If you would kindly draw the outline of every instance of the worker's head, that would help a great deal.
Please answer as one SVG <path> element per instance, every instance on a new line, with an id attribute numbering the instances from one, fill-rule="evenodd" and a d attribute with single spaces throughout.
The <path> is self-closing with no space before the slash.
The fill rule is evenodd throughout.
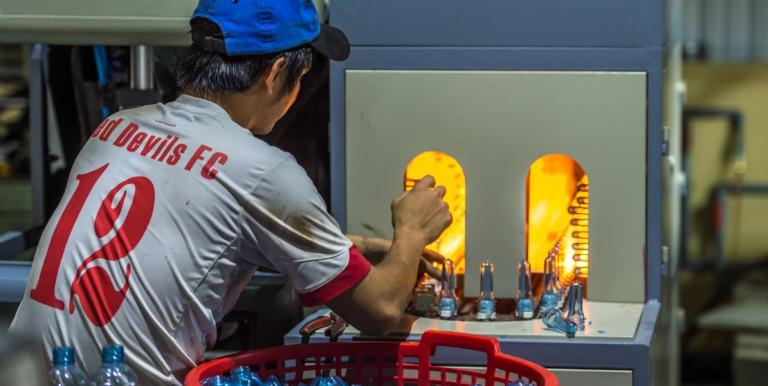
<path id="1" fill-rule="evenodd" d="M 177 64 L 177 81 L 183 92 L 213 100 L 224 106 L 235 121 L 257 134 L 268 134 L 295 101 L 298 94 L 301 78 L 311 68 L 313 50 L 333 60 L 345 60 L 349 53 L 349 44 L 343 33 L 338 29 L 320 24 L 313 2 L 309 0 L 201 0 L 190 21 L 193 43 Z"/>

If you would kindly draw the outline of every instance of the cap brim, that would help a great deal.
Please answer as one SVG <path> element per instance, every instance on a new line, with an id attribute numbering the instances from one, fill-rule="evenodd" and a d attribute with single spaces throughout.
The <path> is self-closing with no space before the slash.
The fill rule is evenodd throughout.
<path id="1" fill-rule="evenodd" d="M 343 61 L 347 59 L 350 53 L 350 45 L 348 40 L 344 33 L 340 29 L 323 24 L 322 23 L 320 33 L 317 38 L 309 43 L 311 46 L 324 56 L 332 60 L 339 61 Z"/>

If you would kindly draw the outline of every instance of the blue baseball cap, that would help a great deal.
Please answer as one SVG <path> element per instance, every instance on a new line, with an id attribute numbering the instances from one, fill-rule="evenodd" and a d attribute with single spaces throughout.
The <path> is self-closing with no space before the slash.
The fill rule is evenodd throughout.
<path id="1" fill-rule="evenodd" d="M 280 52 L 307 44 L 316 49 L 320 54 L 337 61 L 345 60 L 349 55 L 350 49 L 348 40 L 342 31 L 337 28 L 321 24 L 312 0 L 200 0 L 191 19 L 205 18 L 219 26 L 224 38 L 216 38 L 195 30 L 194 23 L 191 22 L 193 43 L 204 50 L 229 56 L 246 55 L 260 55 Z"/>

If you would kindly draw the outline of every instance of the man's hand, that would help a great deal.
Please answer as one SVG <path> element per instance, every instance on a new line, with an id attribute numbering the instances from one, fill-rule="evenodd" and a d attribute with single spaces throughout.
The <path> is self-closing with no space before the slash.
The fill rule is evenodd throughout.
<path id="1" fill-rule="evenodd" d="M 330 308 L 360 330 L 375 335 L 382 335 L 399 327 L 404 319 L 404 311 L 410 301 L 425 246 L 435 240 L 450 225 L 452 218 L 447 205 L 442 199 L 446 191 L 442 186 L 435 187 L 434 177 L 428 176 L 418 182 L 413 189 L 398 196 L 392 203 L 394 236 L 386 255 L 379 263 L 372 266 L 367 276 L 351 289 L 328 302 Z"/>
<path id="2" fill-rule="evenodd" d="M 361 236 L 359 235 L 346 235 L 360 251 L 363 256 L 370 262 L 375 265 L 381 262 L 390 250 L 393 241 L 382 238 Z M 419 274 L 425 273 L 437 279 L 440 279 L 440 271 L 434 267 L 433 263 L 441 265 L 446 258 L 439 253 L 426 248 L 421 252 L 421 259 L 419 267 Z"/>
<path id="3" fill-rule="evenodd" d="M 423 235 L 426 244 L 433 243 L 440 235 L 452 223 L 452 217 L 446 202 L 442 200 L 446 192 L 445 186 L 435 186 L 435 179 L 431 176 L 427 176 L 417 182 L 412 190 L 403 193 L 392 201 L 392 220 L 395 232 L 411 232 L 417 235 Z"/>
<path id="4" fill-rule="evenodd" d="M 428 249 L 423 249 L 422 256 L 420 261 L 419 270 L 419 274 L 425 273 L 432 277 L 436 279 L 441 279 L 441 271 L 434 266 L 433 263 L 437 263 L 440 267 L 446 259 L 443 255 Z"/>

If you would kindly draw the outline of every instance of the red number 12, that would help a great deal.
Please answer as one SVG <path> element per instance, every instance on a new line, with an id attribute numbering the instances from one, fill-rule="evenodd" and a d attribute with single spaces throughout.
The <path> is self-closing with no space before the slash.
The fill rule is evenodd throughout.
<path id="1" fill-rule="evenodd" d="M 97 266 L 87 268 L 88 264 L 96 260 L 117 261 L 125 257 L 135 248 L 148 228 L 154 210 L 155 194 L 153 184 L 145 177 L 137 176 L 125 180 L 113 188 L 102 202 L 94 223 L 94 230 L 98 239 L 107 235 L 115 228 L 117 219 L 123 211 L 128 210 L 123 223 L 115 232 L 114 237 L 104 244 L 81 263 L 71 285 L 69 312 L 74 313 L 74 297 L 77 296 L 85 314 L 92 323 L 98 326 L 106 325 L 114 316 L 121 306 L 129 288 L 131 265 L 126 265 L 125 284 L 121 289 L 115 290 L 112 280 L 106 270 Z M 77 176 L 78 183 L 74 193 L 65 207 L 52 235 L 36 286 L 30 291 L 30 297 L 39 302 L 60 310 L 64 310 L 64 302 L 55 295 L 56 282 L 65 249 L 76 222 L 88 197 L 93 190 L 95 185 L 110 164 L 106 164 L 100 168 Z M 129 209 L 124 207 L 127 192 L 123 189 L 131 184 L 135 188 L 134 196 Z M 113 207 L 113 203 L 118 193 L 122 194 Z"/>

